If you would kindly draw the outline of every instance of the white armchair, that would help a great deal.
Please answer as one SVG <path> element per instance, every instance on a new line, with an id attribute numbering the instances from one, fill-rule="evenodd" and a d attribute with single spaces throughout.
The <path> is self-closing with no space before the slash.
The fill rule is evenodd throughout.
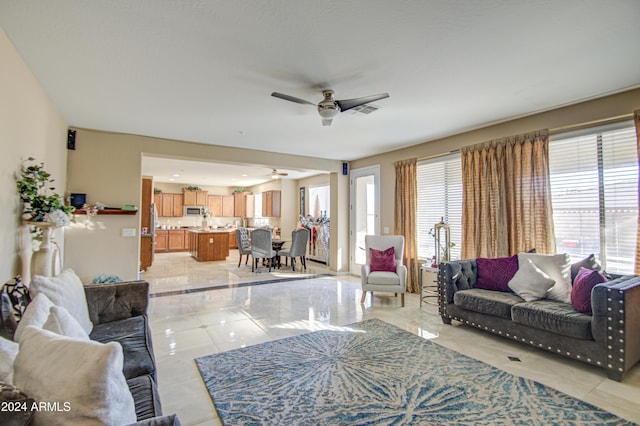
<path id="1" fill-rule="evenodd" d="M 400 235 L 387 235 L 383 236 L 371 235 L 366 235 L 365 240 L 366 262 L 362 267 L 361 275 L 362 291 L 361 303 L 364 303 L 367 291 L 371 292 L 373 297 L 373 291 L 394 292 L 392 293 L 401 294 L 401 306 L 404 307 L 404 296 L 406 292 L 407 284 L 407 267 L 403 264 L 404 244 L 404 237 Z M 383 251 L 388 249 L 394 247 L 396 266 L 395 272 L 387 271 L 371 271 L 371 254 L 370 249 Z"/>

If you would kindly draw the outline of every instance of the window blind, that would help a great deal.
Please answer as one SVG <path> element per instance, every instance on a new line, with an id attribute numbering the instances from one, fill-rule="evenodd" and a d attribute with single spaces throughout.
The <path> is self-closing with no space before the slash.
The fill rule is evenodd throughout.
<path id="1" fill-rule="evenodd" d="M 443 218 L 450 227 L 450 241 L 455 245 L 451 250 L 451 258 L 456 260 L 460 258 L 462 220 L 462 183 L 460 154 L 458 153 L 441 157 L 419 161 L 417 165 L 417 232 L 418 258 L 425 260 L 431 260 L 435 254 L 435 241 L 433 233 L 434 225 Z"/>
<path id="2" fill-rule="evenodd" d="M 614 273 L 633 273 L 635 256 L 638 207 L 638 162 L 635 131 L 632 121 L 591 129 L 585 131 L 556 135 L 551 139 L 549 151 L 550 177 L 557 251 L 569 253 L 573 262 L 577 261 L 592 253 L 596 255 L 607 271 Z"/>

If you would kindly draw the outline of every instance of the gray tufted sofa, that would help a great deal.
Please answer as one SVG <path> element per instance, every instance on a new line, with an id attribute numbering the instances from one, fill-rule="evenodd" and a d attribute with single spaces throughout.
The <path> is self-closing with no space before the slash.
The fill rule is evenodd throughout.
<path id="1" fill-rule="evenodd" d="M 517 294 L 473 288 L 477 280 L 477 265 L 475 260 L 459 260 L 440 264 L 438 278 L 439 312 L 445 325 L 454 320 L 511 339 L 604 368 L 610 379 L 621 381 L 625 373 L 640 361 L 640 276 L 621 276 L 604 283 L 596 285 L 591 294 L 593 315 L 582 314 L 574 310 L 571 304 L 545 299 L 525 303 Z"/>
<path id="2" fill-rule="evenodd" d="M 102 343 L 117 341 L 123 347 L 124 361 L 123 372 L 134 400 L 138 426 L 146 425 L 160 426 L 181 425 L 176 415 L 163 416 L 156 384 L 156 368 L 147 314 L 149 295 L 149 284 L 145 281 L 132 281 L 109 284 L 88 285 L 84 286 L 90 318 L 94 326 L 89 338 Z M 2 294 L 3 298 L 2 319 L 0 334 L 8 338 L 12 337 L 15 330 L 6 319 L 6 295 Z"/>

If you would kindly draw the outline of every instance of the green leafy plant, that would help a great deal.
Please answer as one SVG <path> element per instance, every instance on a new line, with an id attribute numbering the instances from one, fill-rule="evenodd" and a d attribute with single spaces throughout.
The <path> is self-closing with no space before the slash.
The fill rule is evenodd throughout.
<path id="1" fill-rule="evenodd" d="M 185 188 L 184 186 L 183 191 L 194 191 L 201 190 L 201 187 L 192 185 L 186 187 Z"/>
<path id="2" fill-rule="evenodd" d="M 237 188 L 232 192 L 237 193 L 248 192 L 248 190 L 247 189 L 243 187 L 238 187 L 240 188 Z"/>
<path id="3" fill-rule="evenodd" d="M 154 194 L 160 194 L 164 192 L 162 190 L 158 188 L 154 188 Z"/>
<path id="4" fill-rule="evenodd" d="M 44 163 L 26 164 L 35 161 L 34 157 L 29 157 L 23 164 L 19 175 L 16 182 L 18 193 L 23 204 L 22 217 L 25 221 L 40 222 L 51 222 L 58 226 L 65 226 L 70 224 L 71 220 L 71 215 L 75 208 L 64 204 L 62 196 L 54 192 L 55 188 L 51 185 L 54 181 L 49 173 L 44 170 Z M 41 240 L 41 230 L 37 229 L 31 229 L 35 239 Z"/>

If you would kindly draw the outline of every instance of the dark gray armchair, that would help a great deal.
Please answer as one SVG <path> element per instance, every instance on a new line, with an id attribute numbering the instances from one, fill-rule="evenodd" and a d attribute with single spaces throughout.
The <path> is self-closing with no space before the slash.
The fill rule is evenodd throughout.
<path id="1" fill-rule="evenodd" d="M 309 231 L 305 228 L 299 228 L 292 231 L 292 242 L 290 248 L 281 250 L 278 252 L 278 256 L 285 256 L 285 265 L 288 265 L 288 259 L 291 258 L 292 270 L 295 271 L 295 258 L 300 256 L 301 263 L 304 269 L 306 269 L 306 251 L 309 238 Z"/>
<path id="2" fill-rule="evenodd" d="M 249 229 L 242 227 L 236 229 L 236 239 L 238 246 L 239 256 L 239 260 L 238 267 L 240 267 L 243 255 L 246 255 L 245 266 L 248 262 L 249 257 L 251 254 L 251 244 L 249 236 Z"/>
<path id="3" fill-rule="evenodd" d="M 276 254 L 272 246 L 272 234 L 270 230 L 266 229 L 254 229 L 251 234 L 251 255 L 253 260 L 252 263 L 252 272 L 254 272 L 260 259 L 264 259 L 268 260 L 269 273 L 271 270 Z"/>

